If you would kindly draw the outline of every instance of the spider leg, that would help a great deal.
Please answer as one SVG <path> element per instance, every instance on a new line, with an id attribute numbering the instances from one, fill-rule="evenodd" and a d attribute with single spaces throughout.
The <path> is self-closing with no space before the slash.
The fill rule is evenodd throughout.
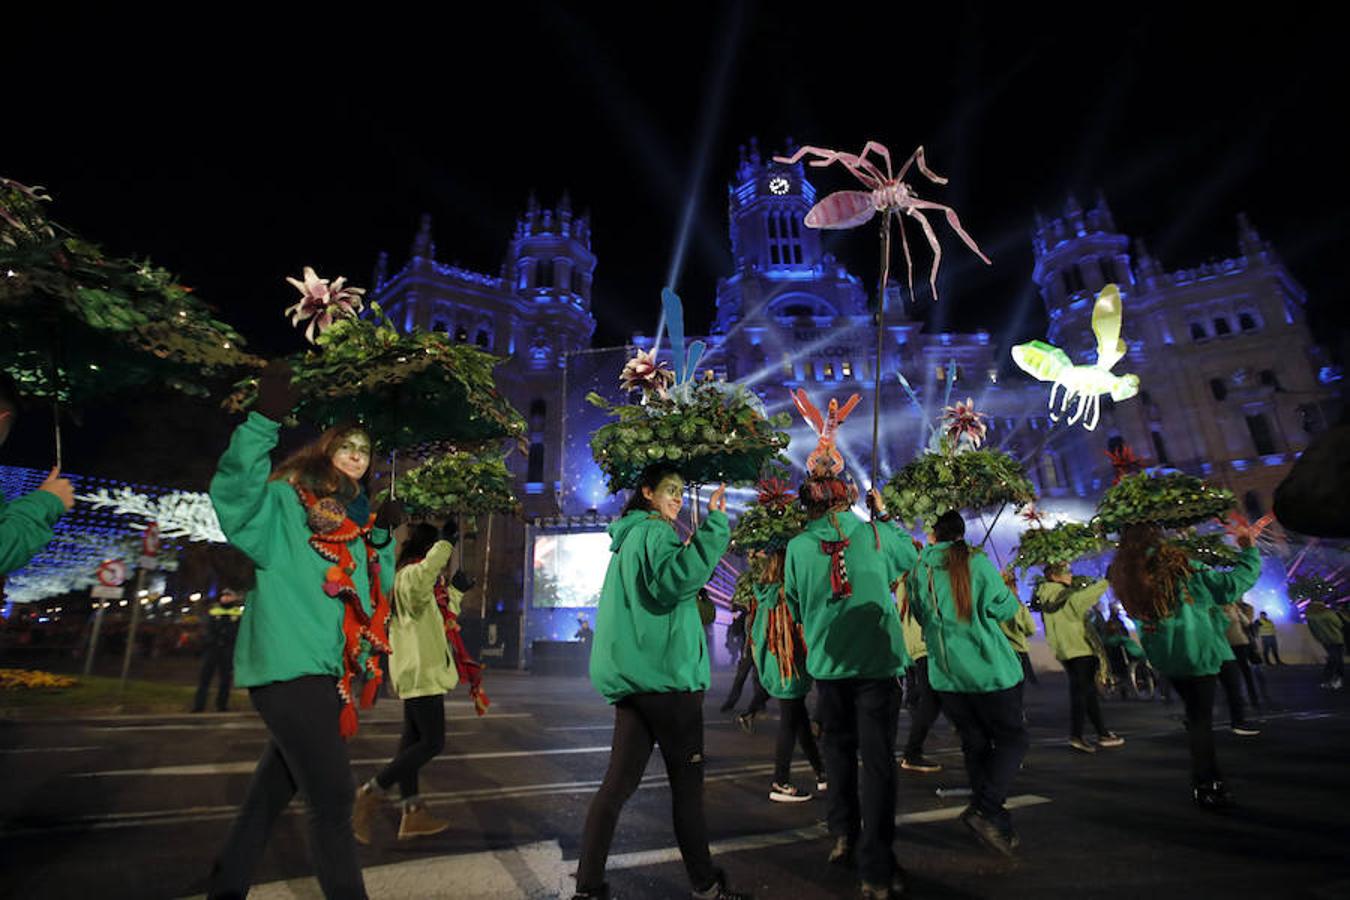
<path id="1" fill-rule="evenodd" d="M 811 165 L 827 165 L 837 156 L 836 151 L 808 145 L 800 147 L 791 157 L 784 157 L 774 156 L 774 162 L 791 165 L 796 163 L 808 154 L 823 158 L 824 162 L 812 161 Z"/>
<path id="2" fill-rule="evenodd" d="M 931 225 L 919 209 L 911 205 L 906 211 L 920 223 L 934 253 L 934 259 L 930 269 L 930 287 L 934 302 L 938 301 L 938 293 L 936 285 L 936 277 L 942 255 L 941 246 Z"/>
<path id="3" fill-rule="evenodd" d="M 1067 391 L 1067 386 L 1062 383 L 1057 377 L 1051 384 L 1050 394 L 1048 403 L 1049 417 L 1052 421 L 1058 421 L 1058 416 L 1055 411 L 1055 400 L 1057 390 L 1062 387 Z"/>
<path id="4" fill-rule="evenodd" d="M 916 163 L 921 173 L 931 181 L 937 184 L 946 184 L 948 179 L 933 172 L 926 164 L 923 145 L 920 145 L 902 167 L 895 179 L 899 180 L 903 178 L 910 166 Z"/>
<path id="5" fill-rule="evenodd" d="M 992 263 L 980 249 L 974 240 L 964 229 L 955 210 L 946 205 L 930 201 L 916 199 L 911 203 L 915 207 L 925 209 L 933 209 L 943 211 L 949 224 L 973 252 L 987 264 Z"/>
<path id="6" fill-rule="evenodd" d="M 1084 427 L 1090 431 L 1095 430 L 1100 418 L 1100 394 L 1094 394 L 1091 398 L 1089 409 L 1090 419 L 1084 423 Z"/>
<path id="7" fill-rule="evenodd" d="M 859 156 L 859 161 L 866 161 L 869 152 L 874 152 L 884 160 L 885 166 L 885 180 L 889 180 L 892 178 L 891 171 L 892 170 L 890 153 L 886 147 L 878 142 L 868 140 Z"/>
<path id="8" fill-rule="evenodd" d="M 912 260 L 911 253 L 909 248 L 903 219 L 897 215 L 897 221 L 896 225 L 901 237 L 903 255 L 906 263 L 907 284 L 912 304 L 915 300 L 912 279 Z M 890 217 L 891 213 L 882 213 Z"/>

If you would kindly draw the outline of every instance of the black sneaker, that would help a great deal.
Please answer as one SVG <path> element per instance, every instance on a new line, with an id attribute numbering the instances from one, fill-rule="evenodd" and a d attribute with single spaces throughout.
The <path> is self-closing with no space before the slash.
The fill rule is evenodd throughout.
<path id="1" fill-rule="evenodd" d="M 743 713 L 735 717 L 735 721 L 742 731 L 748 734 L 754 734 L 754 715 L 749 713 Z"/>
<path id="2" fill-rule="evenodd" d="M 962 813 L 961 821 L 988 847 L 1008 857 L 1013 857 L 1015 849 L 1020 842 L 1011 828 L 1002 828 L 995 822 L 976 810 L 968 810 L 968 814 Z"/>
<path id="3" fill-rule="evenodd" d="M 732 890 L 726 886 L 726 877 L 724 873 L 719 873 L 717 881 L 710 887 L 701 891 L 696 889 L 690 893 L 693 900 L 753 900 L 750 893 Z"/>
<path id="4" fill-rule="evenodd" d="M 900 767 L 905 770 L 927 774 L 936 773 L 942 771 L 943 766 L 921 755 L 913 757 L 908 756 L 902 757 Z"/>
<path id="5" fill-rule="evenodd" d="M 846 865 L 852 864 L 854 849 L 852 841 L 846 837 L 838 837 L 829 854 L 828 859 L 829 864 Z"/>
<path id="6" fill-rule="evenodd" d="M 608 883 L 604 883 L 599 889 L 592 891 L 578 891 L 572 895 L 571 900 L 609 900 L 610 895 Z"/>
<path id="7" fill-rule="evenodd" d="M 1193 799 L 1197 806 L 1206 811 L 1218 812 L 1226 809 L 1232 805 L 1232 796 L 1224 782 L 1219 781 L 1197 784 L 1193 790 Z"/>

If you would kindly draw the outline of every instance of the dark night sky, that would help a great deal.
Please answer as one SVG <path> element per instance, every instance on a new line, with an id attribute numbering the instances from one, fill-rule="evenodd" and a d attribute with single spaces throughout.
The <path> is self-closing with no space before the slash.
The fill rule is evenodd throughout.
<path id="1" fill-rule="evenodd" d="M 1194 22 L 1176 17 L 1182 6 L 1076 5 L 1065 12 L 1029 12 L 1032 4 L 804 5 L 730 4 L 497 4 L 500 13 L 470 21 L 368 8 L 364 18 L 284 24 L 232 11 L 230 19 L 22 23 L 6 41 L 6 108 L 0 134 L 0 171 L 53 193 L 52 216 L 118 252 L 147 254 L 178 273 L 265 353 L 297 350 L 301 341 L 280 316 L 294 292 L 282 279 L 307 265 L 366 285 L 380 248 L 400 266 L 422 211 L 433 213 L 439 258 L 495 274 L 531 188 L 548 204 L 567 188 L 577 208 L 592 209 L 598 266 L 594 302 L 602 342 L 653 328 L 681 214 L 692 190 L 700 203 L 679 286 L 696 328 L 710 320 L 715 279 L 730 272 L 725 191 L 740 143 L 757 134 L 768 151 L 784 139 L 855 150 L 869 137 L 885 142 L 900 159 L 921 142 L 933 168 L 952 179 L 948 188 L 919 185 L 921 195 L 951 203 L 996 264 L 985 270 L 943 225 L 942 324 L 1036 337 L 1045 317 L 1030 289 L 1032 209 L 1057 212 L 1070 189 L 1085 203 L 1103 188 L 1122 230 L 1145 238 L 1167 267 L 1181 267 L 1236 254 L 1235 214 L 1245 209 L 1309 291 L 1322 335 L 1347 326 L 1338 259 L 1350 234 L 1345 154 L 1338 137 L 1346 106 L 1345 62 L 1334 29 L 1286 4 Z M 871 230 L 831 235 L 831 247 L 870 285 L 876 274 Z M 705 177 L 691 181 L 725 54 L 722 112 L 712 117 Z M 844 174 L 816 173 L 821 189 L 853 187 Z"/>

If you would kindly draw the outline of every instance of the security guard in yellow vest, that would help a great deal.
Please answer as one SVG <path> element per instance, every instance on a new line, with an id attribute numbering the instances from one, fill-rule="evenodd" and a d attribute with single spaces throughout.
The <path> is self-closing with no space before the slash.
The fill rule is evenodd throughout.
<path id="1" fill-rule="evenodd" d="M 215 707 L 222 712 L 226 711 L 233 679 L 233 661 L 235 641 L 243 611 L 243 595 L 232 589 L 226 588 L 221 591 L 217 601 L 209 610 L 203 650 L 203 659 L 193 712 L 204 712 L 209 685 L 214 674 L 219 670 L 219 681 Z"/>

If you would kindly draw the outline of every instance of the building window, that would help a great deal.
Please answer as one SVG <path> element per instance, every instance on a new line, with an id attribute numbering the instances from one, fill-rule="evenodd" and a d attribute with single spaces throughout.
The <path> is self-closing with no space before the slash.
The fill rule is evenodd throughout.
<path id="1" fill-rule="evenodd" d="M 1259 381 L 1261 385 L 1272 388 L 1279 391 L 1281 387 L 1275 372 L 1269 369 L 1262 369 L 1259 374 Z"/>
<path id="2" fill-rule="evenodd" d="M 544 444 L 540 442 L 535 442 L 530 445 L 528 457 L 527 474 L 526 482 L 535 483 L 543 482 L 544 464 Z"/>
<path id="3" fill-rule="evenodd" d="M 432 325 L 432 331 L 435 332 L 445 333 L 449 331 L 448 324 L 443 320 L 436 320 Z"/>
<path id="4" fill-rule="evenodd" d="M 1316 404 L 1303 404 L 1297 408 L 1300 415 L 1302 427 L 1305 433 L 1312 434 L 1322 431 L 1325 425 L 1321 410 Z"/>
<path id="5" fill-rule="evenodd" d="M 785 376 L 792 379 L 795 373 L 792 360 L 789 354 L 784 353 L 782 357 L 782 365 Z"/>
<path id="6" fill-rule="evenodd" d="M 1246 423 L 1252 438 L 1257 455 L 1263 456 L 1277 453 L 1274 435 L 1268 419 L 1264 413 L 1246 415 Z"/>
<path id="7" fill-rule="evenodd" d="M 1161 431 L 1155 429 L 1151 431 L 1152 441 L 1157 462 L 1162 465 L 1170 465 L 1170 461 Z"/>
<path id="8" fill-rule="evenodd" d="M 486 349 L 490 349 L 491 339 L 489 333 L 486 329 L 480 329 L 477 333 L 475 343 L 481 348 Z"/>
<path id="9" fill-rule="evenodd" d="M 538 263 L 538 274 L 536 287 L 545 288 L 551 288 L 553 285 L 553 260 L 545 260 Z"/>
<path id="10" fill-rule="evenodd" d="M 1219 336 L 1225 336 L 1232 333 L 1232 329 L 1230 324 L 1226 317 L 1216 317 L 1213 321 L 1215 334 Z"/>
<path id="11" fill-rule="evenodd" d="M 770 244 L 770 261 L 772 265 L 777 265 L 781 262 L 779 245 L 775 242 Z"/>
<path id="12" fill-rule="evenodd" d="M 1251 332 L 1258 330 L 1258 324 L 1255 318 L 1251 313 L 1245 312 L 1239 314 L 1239 327 L 1242 332 Z"/>
<path id="13" fill-rule="evenodd" d="M 467 343 L 468 339 L 468 333 L 466 327 L 461 326 L 456 329 L 454 338 L 457 343 Z"/>
<path id="14" fill-rule="evenodd" d="M 852 365 L 850 361 L 846 360 L 841 362 L 841 370 L 842 378 L 846 380 L 851 379 L 853 376 Z"/>
<path id="15" fill-rule="evenodd" d="M 532 401 L 529 412 L 529 416 L 530 428 L 532 432 L 537 433 L 544 431 L 546 421 L 547 405 L 545 401 L 541 398 L 537 398 Z"/>
<path id="16" fill-rule="evenodd" d="M 522 267 L 519 272 L 518 289 L 523 291 L 528 288 L 529 271 L 528 267 Z"/>
<path id="17" fill-rule="evenodd" d="M 1040 458 L 1040 474 L 1041 486 L 1043 490 L 1055 489 L 1061 486 L 1055 462 L 1054 454 L 1050 452 L 1043 452 Z"/>
<path id="18" fill-rule="evenodd" d="M 1227 392 L 1227 386 L 1223 379 L 1217 378 L 1212 378 L 1209 382 L 1210 388 L 1214 398 L 1217 401 L 1222 401 L 1226 398 Z"/>
<path id="19" fill-rule="evenodd" d="M 1209 336 L 1203 324 L 1198 322 L 1191 322 L 1189 325 L 1191 337 L 1193 341 L 1203 341 Z"/>
<path id="20" fill-rule="evenodd" d="M 1085 289 L 1085 284 L 1080 271 L 1076 265 L 1071 265 L 1064 270 L 1064 277 L 1066 293 L 1071 294 L 1081 291 Z"/>
<path id="21" fill-rule="evenodd" d="M 823 363 L 824 380 L 834 380 L 835 375 L 835 371 L 833 363 L 829 362 Z"/>

